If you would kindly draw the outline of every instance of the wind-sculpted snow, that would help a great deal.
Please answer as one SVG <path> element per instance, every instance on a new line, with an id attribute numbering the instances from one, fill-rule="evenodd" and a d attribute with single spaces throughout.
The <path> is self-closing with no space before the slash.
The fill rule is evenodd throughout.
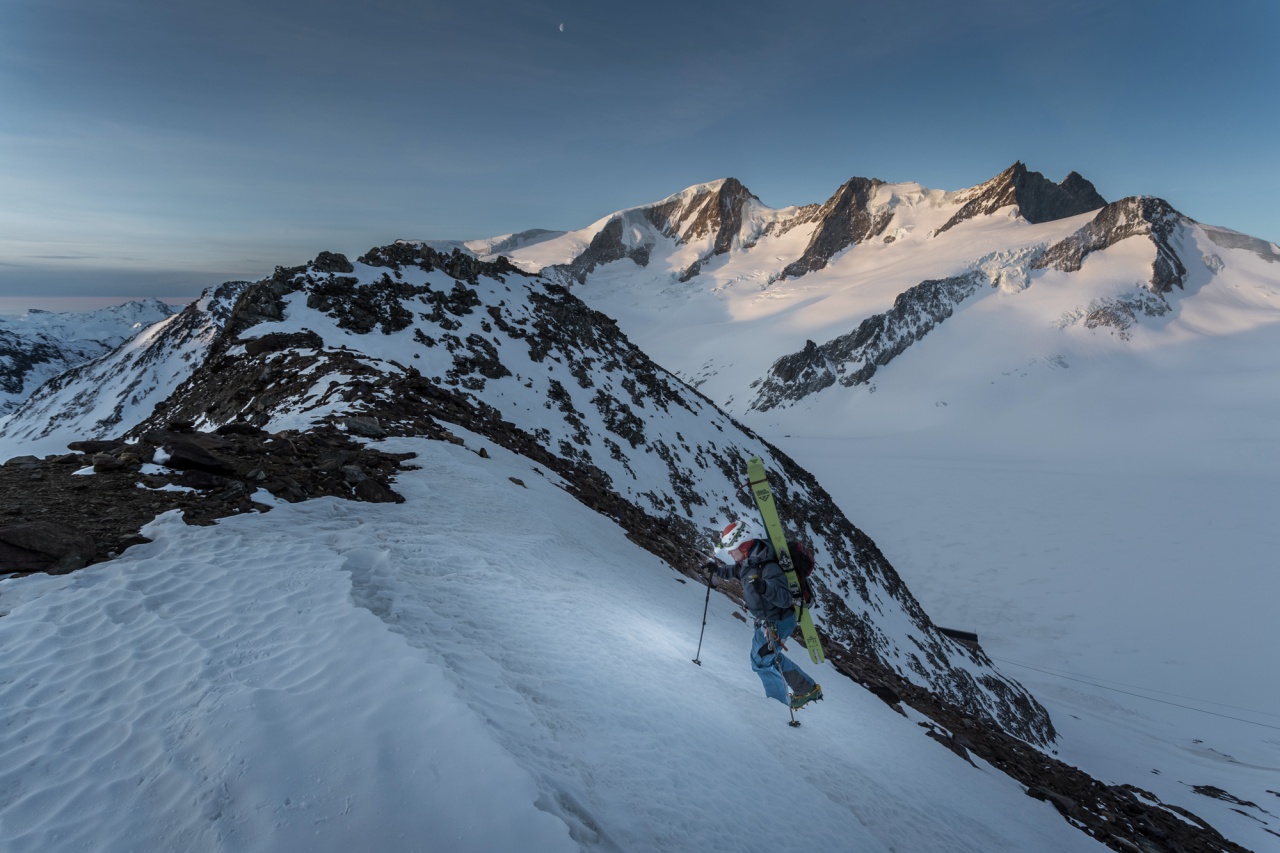
<path id="1" fill-rule="evenodd" d="M 150 541 L 111 562 L 66 577 L 34 576 L 0 582 L 0 753 L 0 849 L 14 853 L 54 851 L 458 851 L 684 851 L 763 853 L 794 844 L 798 824 L 814 850 L 890 851 L 1095 850 L 1099 846 L 975 752 L 970 765 L 933 741 L 937 725 L 899 715 L 848 679 L 825 678 L 826 699 L 798 731 L 786 727 L 786 710 L 765 697 L 744 659 L 751 628 L 732 618 L 732 602 L 712 599 L 700 668 L 690 662 L 704 595 L 626 539 L 622 529 L 567 496 L 559 477 L 483 437 L 457 427 L 460 444 L 393 438 L 383 448 L 417 458 L 400 480 L 409 500 L 399 505 L 312 499 L 193 528 L 172 512 L 144 529 Z M 762 820 L 758 799 L 742 796 L 743 779 L 770 779 L 770 808 L 795 820 Z M 1133 838 L 1138 820 L 1114 808 L 1103 814 Z M 1049 759 L 1019 744 L 1037 766 Z"/>
<path id="2" fill-rule="evenodd" d="M 348 266 L 330 256 L 318 265 L 279 270 L 273 278 L 247 288 L 222 326 L 239 334 L 222 333 L 195 361 L 174 366 L 190 373 L 161 406 L 129 431 L 136 437 L 176 419 L 206 429 L 241 420 L 277 433 L 326 421 L 355 429 L 354 415 L 376 418 L 377 433 L 449 438 L 449 423 L 481 433 L 558 474 L 579 500 L 621 523 L 636 541 L 688 572 L 711 546 L 713 530 L 753 508 L 740 489 L 748 456 L 762 455 L 776 482 L 785 524 L 816 544 L 820 557 L 818 621 L 830 637 L 892 673 L 1028 740 L 1044 743 L 1054 735 L 1047 716 L 1026 692 L 997 673 L 984 657 L 941 636 L 874 544 L 850 523 L 810 475 L 653 362 L 621 334 L 612 320 L 592 310 L 562 287 L 502 263 L 487 264 L 460 253 L 445 256 L 424 247 L 401 244 L 374 249 Z"/>
<path id="3" fill-rule="evenodd" d="M 756 384 L 759 389 L 751 405 L 752 409 L 763 411 L 800 400 L 837 383 L 847 386 L 869 383 L 876 372 L 954 313 L 956 306 L 977 292 L 988 280 L 977 271 L 946 279 L 926 281 L 898 295 L 890 311 L 864 319 L 854 331 L 820 345 L 810 341 L 803 351 L 782 357 L 773 366 L 767 376 Z"/>

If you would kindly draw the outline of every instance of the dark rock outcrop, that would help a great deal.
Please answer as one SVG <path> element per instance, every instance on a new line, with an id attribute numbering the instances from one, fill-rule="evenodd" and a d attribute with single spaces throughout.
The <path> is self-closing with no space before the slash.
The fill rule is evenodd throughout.
<path id="1" fill-rule="evenodd" d="M 622 217 L 618 216 L 613 218 L 594 236 L 586 249 L 568 265 L 560 265 L 549 268 L 546 272 L 555 275 L 562 275 L 580 284 L 585 282 L 587 276 L 600 266 L 629 257 L 640 266 L 647 266 L 649 258 L 649 248 L 644 246 L 628 248 L 623 242 L 624 224 Z"/>
<path id="2" fill-rule="evenodd" d="M 873 213 L 870 208 L 877 189 L 884 184 L 880 180 L 854 177 L 840 187 L 826 203 L 809 215 L 809 221 L 816 221 L 818 225 L 801 257 L 784 268 L 781 274 L 782 278 L 794 278 L 824 268 L 833 256 L 852 245 L 865 241 L 882 233 L 892 219 L 892 212 L 887 210 Z"/>
<path id="3" fill-rule="evenodd" d="M 1129 197 L 1106 206 L 1092 220 L 1074 234 L 1051 247 L 1031 264 L 1032 269 L 1056 269 L 1070 272 L 1080 269 L 1085 258 L 1130 237 L 1139 236 L 1149 238 L 1156 250 L 1149 286 L 1152 293 L 1163 295 L 1183 286 L 1187 271 L 1171 241 L 1179 226 L 1193 224 L 1191 220 L 1177 211 L 1166 201 L 1152 197 Z"/>
<path id="4" fill-rule="evenodd" d="M 94 547 L 90 538 L 69 525 L 40 520 L 0 526 L 0 572 L 20 573 L 45 572 L 52 574 L 63 574 L 87 565 L 93 555 Z"/>
<path id="5" fill-rule="evenodd" d="M 373 502 L 403 502 L 391 482 L 408 455 L 392 454 L 361 446 L 330 425 L 304 433 L 286 432 L 273 435 L 240 423 L 231 423 L 216 434 L 193 429 L 151 428 L 136 440 L 114 442 L 104 449 L 39 458 L 17 458 L 0 467 L 0 563 L 0 573 L 66 572 L 109 559 L 146 539 L 137 535 L 140 528 L 161 513 L 177 508 L 187 523 L 206 525 L 231 514 L 269 511 L 261 496 L 267 492 L 290 503 L 323 496 Z M 140 464 L 164 447 L 172 451 L 160 473 L 142 473 Z M 94 474 L 76 474 L 92 465 Z M 350 470 L 359 470 L 359 479 L 348 474 Z"/>
<path id="6" fill-rule="evenodd" d="M 316 333 L 306 330 L 296 333 L 273 333 L 245 341 L 246 352 L 250 355 L 259 355 L 294 348 L 303 348 L 318 349 L 323 347 L 323 340 Z"/>
<path id="7" fill-rule="evenodd" d="M 321 273 L 335 273 L 348 274 L 354 272 L 354 267 L 344 254 L 321 251 L 311 265 L 312 270 Z"/>
<path id="8" fill-rule="evenodd" d="M 989 215 L 1004 207 L 1016 205 L 1022 218 L 1031 223 L 1041 223 L 1069 217 L 1104 207 L 1106 202 L 1089 181 L 1073 171 L 1059 184 L 1052 183 L 1040 173 L 1030 171 L 1019 161 L 993 179 L 971 191 L 963 200 L 967 199 L 959 211 L 934 234 L 940 234 L 964 221 L 980 216 Z"/>
<path id="9" fill-rule="evenodd" d="M 711 249 L 692 263 L 678 278 L 682 281 L 687 281 L 699 273 L 703 265 L 712 257 L 728 253 L 741 233 L 744 222 L 744 209 L 749 202 L 759 200 L 736 178 L 728 178 L 689 199 L 677 198 L 645 209 L 645 218 L 668 237 L 674 237 L 682 244 L 712 236 Z"/>
<path id="10" fill-rule="evenodd" d="M 160 446 L 153 455 L 155 461 L 171 468 L 183 471 L 192 470 L 223 476 L 234 474 L 234 467 L 226 460 L 215 454 L 207 445 L 211 443 L 216 447 L 225 446 L 226 442 L 198 442 L 186 436 L 163 435 L 159 436 Z"/>
<path id="11" fill-rule="evenodd" d="M 809 340 L 802 351 L 778 358 L 764 378 L 752 386 L 758 389 L 750 408 L 761 411 L 801 399 L 837 383 L 848 386 L 868 383 L 880 367 L 885 366 L 952 314 L 958 304 L 974 294 L 987 280 L 981 273 L 971 272 L 964 275 L 922 282 L 899 295 L 889 311 L 865 319 L 851 332 L 820 345 Z"/>

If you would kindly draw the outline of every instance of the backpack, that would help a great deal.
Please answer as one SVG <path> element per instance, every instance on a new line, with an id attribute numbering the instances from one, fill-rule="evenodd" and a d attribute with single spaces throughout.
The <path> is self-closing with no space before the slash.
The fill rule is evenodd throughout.
<path id="1" fill-rule="evenodd" d="M 810 546 L 803 542 L 797 541 L 788 541 L 787 545 L 801 590 L 801 596 L 806 606 L 812 606 L 814 598 L 810 577 L 815 567 L 815 561 L 813 552 Z"/>

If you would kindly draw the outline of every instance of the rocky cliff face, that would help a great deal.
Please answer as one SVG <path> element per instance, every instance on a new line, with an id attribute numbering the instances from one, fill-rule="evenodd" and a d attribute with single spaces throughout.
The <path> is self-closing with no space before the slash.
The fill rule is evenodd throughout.
<path id="1" fill-rule="evenodd" d="M 647 266 L 649 259 L 649 245 L 629 246 L 623 241 L 624 222 L 622 217 L 614 217 L 594 236 L 586 249 L 569 264 L 549 268 L 543 272 L 550 276 L 576 282 L 580 284 L 598 267 L 628 257 L 639 266 Z"/>
<path id="2" fill-rule="evenodd" d="M 711 237 L 710 255 L 723 254 L 729 250 L 742 229 L 744 208 L 751 201 L 759 202 L 737 179 L 729 178 L 715 184 L 708 185 L 688 195 L 679 195 L 659 204 L 644 209 L 647 219 L 666 236 L 673 237 L 683 244 Z"/>
<path id="3" fill-rule="evenodd" d="M 658 237 L 672 239 L 677 246 L 706 243 L 706 248 L 682 273 L 679 280 L 686 281 L 698 274 L 703 264 L 715 256 L 727 253 L 743 237 L 747 206 L 760 201 L 736 179 L 727 179 L 691 188 L 655 204 L 622 212 L 610 218 L 603 228 L 595 234 L 587 248 L 570 263 L 542 270 L 544 274 L 557 279 L 582 283 L 598 266 L 627 258 L 642 267 L 648 264 L 651 250 Z M 637 242 L 626 241 L 623 236 L 630 229 L 646 234 Z"/>
<path id="4" fill-rule="evenodd" d="M 854 330 L 819 346 L 810 340 L 801 352 L 784 356 L 776 361 L 767 375 L 752 386 L 758 390 L 750 408 L 762 411 L 802 399 L 836 383 L 848 386 L 868 383 L 878 370 L 954 313 L 956 306 L 989 282 L 977 271 L 946 279 L 925 281 L 898 295 L 891 310 L 867 318 Z"/>
<path id="5" fill-rule="evenodd" d="M 1172 241 L 1179 226 L 1194 224 L 1192 220 L 1182 215 L 1164 200 L 1151 197 L 1130 197 L 1104 207 L 1093 220 L 1071 236 L 1051 247 L 1030 265 L 1033 270 L 1051 268 L 1070 272 L 1079 270 L 1085 258 L 1130 237 L 1145 237 L 1151 241 L 1156 251 L 1149 281 L 1150 292 L 1159 295 L 1169 294 L 1175 287 L 1182 289 L 1187 270 Z"/>
<path id="6" fill-rule="evenodd" d="M 840 187 L 832 197 L 818 209 L 807 214 L 807 219 L 817 223 L 813 236 L 800 258 L 782 269 L 781 278 L 793 278 L 824 268 L 834 255 L 854 244 L 865 241 L 881 234 L 892 219 L 891 210 L 873 211 L 872 204 L 876 191 L 883 184 L 880 180 L 854 177 Z"/>
<path id="7" fill-rule="evenodd" d="M 964 204 L 955 215 L 934 233 L 940 234 L 964 221 L 980 216 L 989 215 L 1004 207 L 1016 205 L 1022 218 L 1031 223 L 1041 223 L 1069 217 L 1104 207 L 1106 202 L 1089 181 L 1073 171 L 1060 184 L 1053 184 L 1040 173 L 1030 171 L 1019 161 L 996 177 L 963 195 L 958 199 Z"/>
<path id="8" fill-rule="evenodd" d="M 584 503 L 618 521 L 636 541 L 683 572 L 692 573 L 716 526 L 753 509 L 740 488 L 748 455 L 762 455 L 774 478 L 786 525 L 815 544 L 820 556 L 818 620 L 842 669 L 893 694 L 917 689 L 1028 740 L 1042 743 L 1054 737 L 1046 712 L 1019 686 L 1000 675 L 981 652 L 956 643 L 939 633 L 875 545 L 838 510 L 812 476 L 662 369 L 627 340 L 610 319 L 592 310 L 563 288 L 500 263 L 487 264 L 458 253 L 446 256 L 424 247 L 400 244 L 373 249 L 354 264 L 332 254 L 231 293 L 201 314 L 211 335 L 194 348 L 168 347 L 174 370 L 186 372 L 170 393 L 131 423 L 116 424 L 129 447 L 179 427 L 204 434 L 241 428 L 288 438 L 324 429 L 363 435 L 411 434 L 451 441 L 457 427 L 481 434 L 536 461 Z M 75 389 L 91 397 L 101 387 L 128 388 L 129 378 L 83 372 L 61 384 L 62 399 L 74 407 Z"/>

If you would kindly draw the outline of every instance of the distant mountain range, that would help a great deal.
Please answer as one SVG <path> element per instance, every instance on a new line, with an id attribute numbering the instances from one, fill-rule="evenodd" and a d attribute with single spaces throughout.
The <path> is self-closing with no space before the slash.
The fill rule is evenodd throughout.
<path id="1" fill-rule="evenodd" d="M 32 310 L 23 315 L 13 316 L 0 315 L 0 416 L 10 412 L 44 382 L 72 368 L 111 351 L 143 329 L 175 313 L 175 309 L 155 299 L 148 299 L 85 313 Z"/>
<path id="2" fill-rule="evenodd" d="M 1072 349 L 1061 330 L 1073 326 L 1130 340 L 1135 325 L 1167 316 L 1180 300 L 1217 281 L 1219 294 L 1241 282 L 1275 282 L 1280 275 L 1280 248 L 1274 243 L 1197 222 L 1156 197 L 1129 197 L 1109 204 L 1088 180 L 1073 172 L 1056 184 L 1019 162 L 979 186 L 954 192 L 853 177 L 823 203 L 772 210 L 733 178 L 692 187 L 660 201 L 619 211 L 575 232 L 530 232 L 449 246 L 487 260 L 504 255 L 518 267 L 571 285 L 584 300 L 613 318 L 656 359 L 739 416 L 794 405 L 834 386 L 869 388 L 885 367 L 958 312 L 978 313 L 1004 305 L 1017 328 L 1059 329 L 1045 347 Z M 1247 305 L 1235 309 L 1236 322 L 1247 325 L 1261 317 Z M 1057 351 L 1027 351 L 1027 359 L 1057 355 Z"/>

